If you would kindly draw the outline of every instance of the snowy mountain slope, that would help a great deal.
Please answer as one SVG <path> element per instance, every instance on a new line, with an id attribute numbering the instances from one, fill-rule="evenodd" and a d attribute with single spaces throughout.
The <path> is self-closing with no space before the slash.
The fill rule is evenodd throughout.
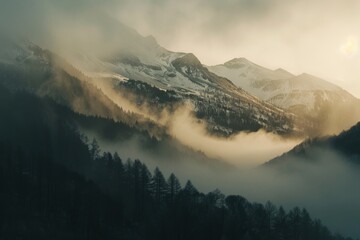
<path id="1" fill-rule="evenodd" d="M 47 50 L 45 50 L 30 42 L 21 40 L 0 39 L 0 83 L 12 91 L 26 91 L 44 98 L 51 98 L 60 104 L 68 107 L 75 112 L 90 116 L 99 116 L 112 119 L 149 132 L 154 135 L 160 135 L 164 132 L 157 125 L 140 115 L 130 114 L 124 111 L 99 89 L 93 85 L 89 79 L 79 71 L 55 54 Z"/>
<path id="2" fill-rule="evenodd" d="M 339 87 L 326 81 L 306 73 L 296 76 L 282 69 L 270 70 L 255 64 L 243 58 L 239 58 L 226 62 L 225 64 L 208 67 L 210 71 L 230 79 L 236 85 L 264 100 L 269 101 L 280 107 L 287 108 L 297 105 L 303 105 L 310 110 L 314 109 L 316 104 L 315 99 L 315 94 L 317 91 L 332 92 L 337 93 L 342 96 L 346 100 L 351 98 L 351 95 L 343 90 Z M 323 98 L 326 98 L 325 93 Z"/>
<path id="3" fill-rule="evenodd" d="M 154 74 L 153 70 L 143 66 L 138 67 L 126 66 L 127 71 L 119 71 L 125 68 L 116 68 L 115 74 L 120 74 L 130 79 L 134 79 L 140 82 L 147 83 L 141 89 L 151 86 L 165 91 L 174 93 L 177 99 L 184 101 L 190 100 L 195 107 L 196 115 L 202 115 L 204 120 L 217 129 L 222 128 L 225 135 L 244 130 L 256 131 L 261 128 L 280 133 L 288 133 L 293 131 L 293 116 L 277 108 L 270 104 L 266 103 L 238 88 L 228 80 L 217 76 L 206 69 L 202 65 L 194 55 L 190 54 L 184 56 L 174 60 L 166 67 L 166 71 L 170 71 L 172 75 L 157 70 L 158 74 Z M 222 116 L 227 124 L 223 124 L 218 116 Z M 142 93 L 136 91 L 136 94 L 142 95 Z M 140 67 L 143 71 L 137 71 Z M 148 99 L 150 102 L 154 99 Z M 212 108 L 217 105 L 216 109 Z M 226 111 L 231 113 L 225 114 Z M 144 69 L 148 69 L 145 73 Z"/>
<path id="4" fill-rule="evenodd" d="M 226 62 L 225 64 L 207 67 L 209 70 L 232 81 L 238 86 L 263 100 L 311 120 L 315 124 L 319 124 L 319 120 L 325 121 L 324 115 L 334 116 L 341 108 L 342 113 L 346 112 L 347 115 L 351 114 L 350 118 L 346 119 L 342 122 L 337 121 L 337 126 L 335 131 L 326 131 L 323 133 L 333 133 L 349 127 L 357 122 L 360 118 L 360 109 L 356 109 L 359 105 L 360 101 L 349 93 L 337 86 L 324 80 L 308 74 L 303 74 L 296 76 L 282 69 L 272 70 L 262 67 L 243 58 L 239 58 Z M 328 125 L 332 124 L 326 123 Z"/>
<path id="5" fill-rule="evenodd" d="M 223 129 L 221 134 L 229 135 L 243 130 L 254 131 L 261 129 L 283 134 L 289 134 L 301 131 L 295 122 L 293 115 L 271 104 L 267 103 L 239 88 L 230 81 L 211 72 L 191 53 L 172 52 L 160 46 L 153 37 L 144 37 L 130 29 L 117 26 L 122 24 L 113 20 L 110 24 L 98 27 L 110 29 L 105 41 L 98 44 L 104 45 L 119 41 L 118 45 L 113 46 L 112 51 L 99 53 L 95 51 L 76 52 L 70 59 L 72 64 L 90 77 L 107 76 L 108 81 L 116 86 L 125 79 L 131 79 L 165 91 L 174 91 L 183 102 L 190 101 L 194 107 L 195 115 L 204 120 L 217 129 Z M 132 92 L 139 94 L 136 90 Z M 148 100 L 152 102 L 153 98 Z"/>

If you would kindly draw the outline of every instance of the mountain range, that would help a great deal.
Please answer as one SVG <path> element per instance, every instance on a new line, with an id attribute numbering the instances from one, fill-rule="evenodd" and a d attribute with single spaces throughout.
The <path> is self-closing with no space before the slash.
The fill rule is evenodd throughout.
<path id="1" fill-rule="evenodd" d="M 106 26 L 99 23 L 97 27 L 103 29 L 107 28 L 115 30 L 108 35 L 108 41 L 113 43 L 119 40 L 111 52 L 98 54 L 96 51 L 79 53 L 70 60 L 75 66 L 87 75 L 93 78 L 105 78 L 120 89 L 125 79 L 136 81 L 140 84 L 145 83 L 142 87 L 151 86 L 164 91 L 175 98 L 181 100 L 191 100 L 196 117 L 205 121 L 209 128 L 209 132 L 227 136 L 243 131 L 256 131 L 261 129 L 283 135 L 291 135 L 316 136 L 337 133 L 354 125 L 360 117 L 359 100 L 343 89 L 327 81 L 306 73 L 298 75 L 294 75 L 283 69 L 271 70 L 251 62 L 244 58 L 236 58 L 220 65 L 212 66 L 205 66 L 193 53 L 174 52 L 166 49 L 157 43 L 156 39 L 152 36 L 144 37 L 117 21 L 107 21 Z M 145 99 L 141 96 L 143 102 L 156 102 L 156 98 Z M 125 92 L 138 92 L 127 88 Z M 339 120 L 338 115 L 345 116 Z M 134 94 L 137 99 L 139 94 Z"/>
<path id="2" fill-rule="evenodd" d="M 332 134 L 348 128 L 355 124 L 359 119 L 360 114 L 359 105 L 360 101 L 348 92 L 336 85 L 322 79 L 306 73 L 298 75 L 294 75 L 283 69 L 271 70 L 256 64 L 244 58 L 236 58 L 223 64 L 208 67 L 210 71 L 229 79 L 237 86 L 265 101 L 287 110 L 299 116 L 302 116 L 308 120 L 315 126 L 315 135 Z M 336 116 L 344 116 L 340 119 Z M 325 127 L 321 129 L 320 125 Z"/>
<path id="3" fill-rule="evenodd" d="M 206 67 L 194 54 L 170 51 L 159 45 L 153 36 L 145 37 L 115 20 L 93 22 L 109 42 L 100 42 L 100 47 L 68 49 L 70 53 L 57 52 L 56 47 L 46 47 L 16 38 L 0 37 L 0 106 L 6 117 L 2 118 L 3 123 L 0 127 L 2 132 L 1 144 L 8 161 L 2 164 L 13 171 L 15 176 L 29 175 L 41 191 L 43 178 L 49 190 L 52 177 L 43 171 L 53 164 L 43 165 L 42 158 L 51 161 L 92 180 L 111 189 L 115 180 L 107 177 L 114 173 L 111 151 L 121 151 L 122 157 L 142 158 L 150 167 L 160 166 L 167 171 L 177 171 L 182 173 L 181 178 L 193 177 L 205 186 L 217 174 L 227 173 L 233 166 L 218 159 L 212 158 L 182 143 L 172 134 L 169 119 L 176 118 L 178 109 L 186 108 L 195 122 L 204 124 L 207 128 L 206 136 L 226 142 L 236 141 L 237 134 L 255 132 L 280 136 L 284 139 L 316 137 L 302 143 L 289 152 L 270 161 L 264 165 L 274 169 L 291 166 L 301 161 L 316 163 L 318 157 L 326 158 L 328 152 L 335 153 L 350 164 L 358 163 L 360 154 L 358 148 L 359 124 L 337 136 L 321 137 L 326 134 L 335 133 L 355 124 L 360 119 L 359 100 L 338 86 L 309 74 L 294 75 L 282 69 L 271 70 L 251 62 L 244 58 L 237 58 L 220 65 Z M 139 172 L 131 172 L 140 161 L 133 163 L 129 160 L 124 166 L 136 180 L 126 179 L 138 187 Z M 103 156 L 94 156 L 96 142 L 96 138 L 105 152 Z M 81 146 L 77 156 L 71 155 L 72 146 Z M 204 208 L 213 208 L 217 203 L 209 204 L 204 199 Z M 254 144 L 261 150 L 263 142 L 255 139 Z M 332 167 L 325 164 L 321 166 L 325 172 Z M 39 173 L 27 173 L 28 169 L 38 169 Z M 33 140 L 37 137 L 42 140 L 38 146 Z M 32 158 L 36 159 L 37 168 L 33 166 Z M 246 211 L 254 211 L 247 203 Z M 214 208 L 221 215 L 222 203 L 220 208 Z M 123 223 L 131 229 L 133 223 Z M 31 158 L 23 157 L 28 153 L 32 153 Z M 136 192 L 134 200 L 141 196 Z M 244 202 L 239 198 L 234 202 Z M 242 211 L 239 216 L 247 216 Z M 234 207 L 235 212 L 242 208 Z M 119 199 L 128 198 L 122 195 Z M 255 213 L 248 216 L 259 216 Z"/>
<path id="4" fill-rule="evenodd" d="M 243 131 L 255 131 L 262 129 L 280 134 L 291 134 L 298 133 L 299 128 L 295 122 L 295 116 L 273 105 L 263 101 L 233 84 L 230 80 L 212 73 L 204 66 L 194 54 L 169 51 L 159 45 L 154 38 L 131 34 L 131 39 L 138 44 L 136 48 L 119 49 L 106 56 L 97 56 L 86 54 L 79 54 L 72 61 L 76 67 L 94 79 L 99 78 L 106 79 L 119 89 L 126 78 L 135 81 L 141 84 L 145 83 L 144 88 L 154 87 L 160 90 L 165 91 L 172 97 L 182 101 L 191 101 L 196 116 L 208 124 L 210 132 L 226 136 Z M 121 31 L 117 37 L 130 35 Z M 127 93 L 137 90 L 126 88 Z M 147 102 L 154 102 L 154 99 L 147 99 Z"/>
<path id="5" fill-rule="evenodd" d="M 63 59 L 53 52 L 27 41 L 2 39 L 2 51 L 0 55 L 3 74 L 13 74 L 15 78 L 29 74 L 38 79 L 36 83 L 24 80 L 12 86 L 24 87 L 42 96 L 50 96 L 58 101 L 70 106 L 78 112 L 90 115 L 97 115 L 127 122 L 131 124 L 138 124 L 140 128 L 153 129 L 151 133 L 159 135 L 161 131 L 166 131 L 166 126 L 159 126 L 158 116 L 151 115 L 169 110 L 170 115 L 181 105 L 190 103 L 191 111 L 195 117 L 205 123 L 209 133 L 221 136 L 230 136 L 243 131 L 255 132 L 261 129 L 284 136 L 315 136 L 336 133 L 355 124 L 360 117 L 359 100 L 336 85 L 308 74 L 294 75 L 282 69 L 272 70 L 262 67 L 243 58 L 237 58 L 220 65 L 205 67 L 193 53 L 172 52 L 159 45 L 153 36 L 143 37 L 134 30 L 115 20 L 106 19 L 105 23 L 99 22 L 93 25 L 98 29 L 113 29 L 112 33 L 106 31 L 109 43 L 113 45 L 110 51 L 102 51 L 77 49 Z M 127 112 L 122 102 L 114 100 L 114 94 L 128 97 L 137 104 L 133 109 L 137 108 L 150 110 L 151 114 L 143 114 L 142 111 Z M 103 88 L 104 83 L 111 88 L 110 92 Z M 6 82 L 9 87 L 18 80 Z M 338 119 L 337 115 L 346 116 Z M 94 95 L 99 97 L 90 99 Z"/>

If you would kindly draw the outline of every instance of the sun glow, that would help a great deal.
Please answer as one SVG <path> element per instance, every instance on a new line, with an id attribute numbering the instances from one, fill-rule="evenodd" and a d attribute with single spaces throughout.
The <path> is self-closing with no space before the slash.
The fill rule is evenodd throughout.
<path id="1" fill-rule="evenodd" d="M 359 38 L 356 36 L 348 36 L 346 41 L 342 44 L 341 44 L 340 48 L 340 52 L 346 56 L 350 57 L 354 56 L 358 53 L 359 47 Z"/>

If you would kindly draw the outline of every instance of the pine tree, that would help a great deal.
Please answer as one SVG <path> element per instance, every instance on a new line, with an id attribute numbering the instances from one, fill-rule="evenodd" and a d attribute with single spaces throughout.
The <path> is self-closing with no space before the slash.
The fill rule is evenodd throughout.
<path id="1" fill-rule="evenodd" d="M 132 191 L 133 187 L 133 176 L 132 171 L 133 167 L 133 163 L 129 157 L 124 165 L 124 183 L 126 183 L 125 188 L 128 192 Z"/>
<path id="2" fill-rule="evenodd" d="M 114 166 L 114 172 L 116 179 L 120 181 L 123 176 L 124 172 L 124 166 L 122 160 L 119 156 L 117 152 L 115 152 L 113 157 L 114 161 L 115 168 Z"/>
<path id="3" fill-rule="evenodd" d="M 309 214 L 306 209 L 302 209 L 301 214 L 301 218 L 300 227 L 301 231 L 300 235 L 300 239 L 305 240 L 309 239 L 310 237 L 310 231 L 312 222 Z"/>
<path id="4" fill-rule="evenodd" d="M 197 202 L 198 198 L 199 192 L 194 186 L 190 180 L 188 180 L 183 190 L 183 193 L 185 193 L 185 197 L 191 201 L 193 205 L 194 204 Z"/>
<path id="5" fill-rule="evenodd" d="M 211 192 L 206 195 L 206 200 L 207 198 L 208 204 L 209 204 L 215 207 L 222 208 L 225 204 L 225 195 L 221 193 L 222 192 L 218 189 L 215 189 L 215 190 Z"/>
<path id="6" fill-rule="evenodd" d="M 267 218 L 268 231 L 272 231 L 274 227 L 274 223 L 277 211 L 277 209 L 275 205 L 272 202 L 268 201 L 267 201 L 264 207 L 266 212 Z"/>
<path id="7" fill-rule="evenodd" d="M 292 237 L 291 238 L 295 240 L 299 239 L 300 235 L 301 214 L 300 208 L 296 207 L 290 211 L 288 215 L 288 222 L 290 227 L 289 232 L 290 232 Z"/>
<path id="8" fill-rule="evenodd" d="M 195 195 L 199 193 L 197 189 L 194 186 L 190 180 L 188 180 L 185 185 L 184 190 L 186 192 L 190 194 L 191 195 Z"/>
<path id="9" fill-rule="evenodd" d="M 274 230 L 276 237 L 276 239 L 282 240 L 287 238 L 287 216 L 285 211 L 281 205 L 275 217 L 274 222 Z"/>
<path id="10" fill-rule="evenodd" d="M 148 193 L 150 185 L 151 179 L 151 174 L 146 165 L 144 164 L 141 165 L 140 174 L 140 187 L 143 198 L 145 198 L 145 195 Z"/>
<path id="11" fill-rule="evenodd" d="M 154 171 L 153 178 L 152 176 L 150 187 L 151 192 L 154 197 L 155 201 L 159 203 L 163 200 L 167 192 L 168 188 L 168 186 L 163 175 L 157 166 Z"/>
<path id="12" fill-rule="evenodd" d="M 151 174 L 145 164 L 141 164 L 140 169 L 140 173 L 139 192 L 139 210 L 140 216 L 143 216 L 145 207 L 149 202 L 150 191 L 149 188 L 150 188 Z"/>
<path id="13" fill-rule="evenodd" d="M 100 158 L 100 151 L 101 153 L 99 145 L 96 139 L 94 138 L 90 146 L 90 155 L 93 160 L 96 160 Z"/>
<path id="14" fill-rule="evenodd" d="M 135 196 L 136 201 L 139 197 L 140 182 L 141 168 L 142 166 L 141 162 L 137 159 L 136 159 L 133 164 L 133 165 L 131 173 L 133 181 L 134 190 Z"/>
<path id="15" fill-rule="evenodd" d="M 179 181 L 176 176 L 172 173 L 169 177 L 167 183 L 169 187 L 168 190 L 169 200 L 172 204 L 174 201 L 176 196 L 181 190 L 181 185 Z"/>

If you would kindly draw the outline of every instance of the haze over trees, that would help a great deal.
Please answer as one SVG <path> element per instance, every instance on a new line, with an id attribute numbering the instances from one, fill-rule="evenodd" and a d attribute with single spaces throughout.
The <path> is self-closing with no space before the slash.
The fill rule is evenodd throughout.
<path id="1" fill-rule="evenodd" d="M 360 147 L 360 108 L 360 86 L 357 82 L 360 44 L 356 18 L 360 1 L 246 1 L 160 1 L 99 0 L 85 1 L 32 0 L 24 1 L 2 0 L 0 6 L 0 240 L 68 240 L 163 240 L 352 240 L 360 236 L 359 220 L 360 216 Z"/>
<path id="2" fill-rule="evenodd" d="M 182 186 L 176 175 L 164 176 L 160 169 L 149 170 L 140 160 L 121 159 L 121 153 L 102 152 L 95 139 L 88 144 L 84 143 L 83 136 L 66 121 L 61 113 L 69 110 L 59 106 L 50 100 L 42 100 L 24 93 L 13 94 L 0 87 L 0 110 L 3 114 L 0 123 L 1 132 L 0 139 L 0 238 L 5 240 L 10 239 L 305 239 L 346 239 L 338 235 L 334 235 L 318 220 L 313 220 L 305 209 L 294 208 L 288 211 L 269 202 L 264 205 L 259 203 L 252 203 L 240 196 L 224 196 L 218 189 L 208 193 L 201 193 L 189 180 Z"/>

